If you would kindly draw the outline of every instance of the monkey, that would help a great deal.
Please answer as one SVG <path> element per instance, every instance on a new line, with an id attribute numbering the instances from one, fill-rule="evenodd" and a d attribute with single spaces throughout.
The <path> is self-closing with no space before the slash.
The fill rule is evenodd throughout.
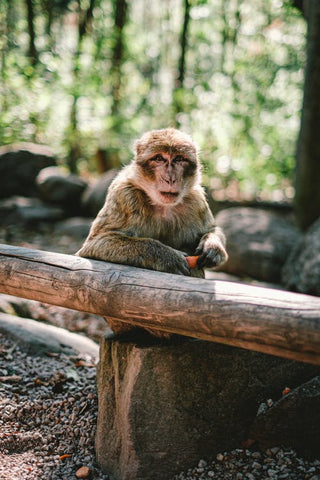
<path id="1" fill-rule="evenodd" d="M 109 188 L 104 205 L 93 222 L 87 238 L 76 255 L 84 257 L 180 275 L 204 278 L 204 268 L 211 268 L 223 264 L 227 259 L 225 236 L 220 228 L 216 226 L 214 218 L 207 202 L 204 190 L 201 184 L 201 167 L 198 148 L 189 135 L 173 127 L 145 132 L 140 139 L 135 142 L 133 160 L 119 172 Z M 116 334 L 123 333 L 132 327 L 114 319 L 109 319 L 108 324 Z M 186 255 L 198 255 L 197 268 L 191 270 L 186 259 Z M 154 335 L 164 337 L 169 334 L 146 329 Z"/>

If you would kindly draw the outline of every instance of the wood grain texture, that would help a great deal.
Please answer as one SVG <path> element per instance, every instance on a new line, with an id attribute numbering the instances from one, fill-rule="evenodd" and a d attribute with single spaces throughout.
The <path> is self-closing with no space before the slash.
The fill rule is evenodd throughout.
<path id="1" fill-rule="evenodd" d="M 0 292 L 100 315 L 141 327 L 146 327 L 253 350 L 320 365 L 320 298 L 272 289 L 223 281 L 213 281 L 162 273 L 67 255 L 5 245 L 0 245 Z"/>

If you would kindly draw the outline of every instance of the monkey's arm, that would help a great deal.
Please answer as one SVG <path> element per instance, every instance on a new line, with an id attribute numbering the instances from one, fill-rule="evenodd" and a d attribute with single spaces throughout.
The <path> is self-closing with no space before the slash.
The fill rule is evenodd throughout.
<path id="1" fill-rule="evenodd" d="M 75 254 L 83 257 L 87 257 L 122 264 L 165 272 L 183 275 L 190 275 L 190 269 L 183 253 L 168 246 L 155 239 L 149 238 L 132 237 L 117 231 L 106 231 L 88 238 L 81 249 Z"/>
<path id="2" fill-rule="evenodd" d="M 217 226 L 214 230 L 206 234 L 202 237 L 198 246 L 196 250 L 195 255 L 201 255 L 197 263 L 197 268 L 212 268 L 221 265 L 227 261 L 228 257 L 225 247 L 224 236 L 221 231 Z"/>
<path id="3" fill-rule="evenodd" d="M 212 268 L 221 265 L 227 261 L 228 257 L 225 246 L 226 246 L 226 239 L 221 229 L 215 225 L 214 217 L 208 207 L 205 217 L 204 223 L 205 231 L 195 251 L 195 255 L 200 255 L 197 264 L 197 268 Z"/>

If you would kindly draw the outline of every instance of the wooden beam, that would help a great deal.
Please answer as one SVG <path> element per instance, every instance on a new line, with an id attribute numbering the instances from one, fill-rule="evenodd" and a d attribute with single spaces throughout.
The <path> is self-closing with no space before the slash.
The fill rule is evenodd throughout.
<path id="1" fill-rule="evenodd" d="M 162 273 L 62 254 L 4 245 L 0 245 L 0 292 L 116 319 L 140 327 L 146 327 L 248 349 L 320 365 L 320 298 L 273 289 L 222 281 L 213 281 Z"/>

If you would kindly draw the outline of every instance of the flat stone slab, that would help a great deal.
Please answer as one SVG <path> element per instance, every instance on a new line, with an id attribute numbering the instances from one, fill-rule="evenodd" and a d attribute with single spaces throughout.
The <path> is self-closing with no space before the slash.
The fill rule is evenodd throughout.
<path id="1" fill-rule="evenodd" d="M 88 338 L 78 334 L 70 332 L 62 328 L 42 323 L 31 319 L 18 317 L 7 313 L 0 313 L 0 332 L 8 336 L 18 342 L 22 349 L 33 355 L 43 355 L 49 353 L 61 353 L 69 355 L 88 354 L 98 359 L 99 351 L 99 347 L 95 342 Z"/>

